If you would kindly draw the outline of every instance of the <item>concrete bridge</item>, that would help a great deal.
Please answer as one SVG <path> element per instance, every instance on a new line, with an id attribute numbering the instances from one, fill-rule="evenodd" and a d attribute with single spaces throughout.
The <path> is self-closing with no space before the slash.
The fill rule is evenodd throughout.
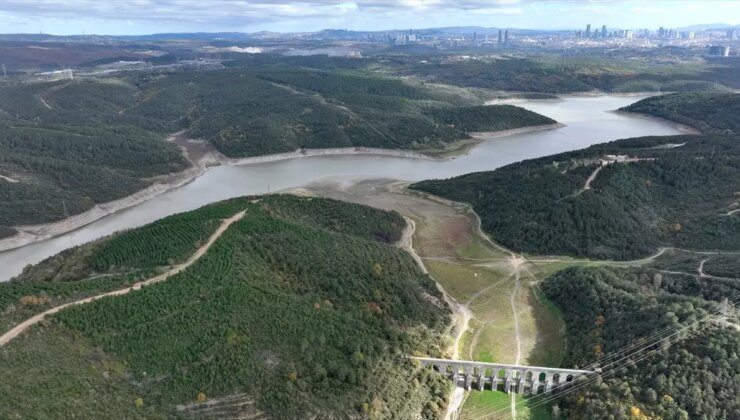
<path id="1" fill-rule="evenodd" d="M 507 393 L 514 392 L 522 394 L 532 394 L 549 393 L 556 387 L 562 389 L 580 378 L 597 373 L 595 371 L 503 364 L 459 360 L 413 357 L 424 366 L 429 366 L 451 379 L 456 386 L 472 389 L 474 384 L 477 390 L 499 390 Z"/>

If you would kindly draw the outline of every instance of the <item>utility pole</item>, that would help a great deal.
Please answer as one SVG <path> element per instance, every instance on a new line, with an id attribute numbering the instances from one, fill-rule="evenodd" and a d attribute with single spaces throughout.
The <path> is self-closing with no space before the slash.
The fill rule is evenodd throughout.
<path id="1" fill-rule="evenodd" d="M 722 303 L 721 311 L 721 315 L 720 316 L 723 321 L 727 321 L 729 317 L 730 313 L 730 308 L 729 303 L 727 298 L 725 298 Z"/>

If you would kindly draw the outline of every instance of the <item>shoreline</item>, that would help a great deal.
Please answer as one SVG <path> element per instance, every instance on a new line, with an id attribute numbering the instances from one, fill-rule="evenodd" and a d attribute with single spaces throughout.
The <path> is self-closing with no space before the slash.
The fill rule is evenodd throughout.
<path id="1" fill-rule="evenodd" d="M 360 155 L 383 156 L 397 157 L 433 161 L 442 161 L 449 160 L 449 158 L 441 158 L 425 154 L 421 152 L 399 149 L 388 149 L 361 147 L 348 147 L 344 148 L 301 149 L 290 152 L 286 152 L 274 154 L 241 158 L 219 157 L 219 164 L 234 166 L 275 162 L 295 159 L 307 157 L 328 156 L 337 156 Z"/>
<path id="2" fill-rule="evenodd" d="M 565 124 L 557 122 L 556 123 L 541 125 L 517 128 L 505 130 L 486 132 L 475 132 L 469 133 L 472 138 L 481 140 L 485 140 L 532 132 L 545 131 L 564 127 L 567 125 Z"/>
<path id="3" fill-rule="evenodd" d="M 183 171 L 165 176 L 170 179 L 155 182 L 146 188 L 135 193 L 116 200 L 98 204 L 83 212 L 58 221 L 43 224 L 12 226 L 19 232 L 14 235 L 0 240 L 0 252 L 8 251 L 46 240 L 74 231 L 105 217 L 126 209 L 143 203 L 169 191 L 186 185 L 192 182 L 207 172 L 206 166 L 194 166 Z"/>
<path id="4" fill-rule="evenodd" d="M 658 121 L 671 126 L 681 131 L 685 134 L 696 135 L 702 135 L 703 133 L 694 127 L 684 124 L 668 119 L 648 114 L 641 113 L 629 111 L 625 111 L 618 109 L 617 110 L 607 111 L 617 114 L 628 115 L 634 117 Z"/>
<path id="5" fill-rule="evenodd" d="M 558 123 L 541 126 L 534 126 L 494 132 L 470 133 L 471 137 L 478 141 L 458 153 L 447 156 L 436 156 L 417 151 L 360 147 L 313 149 L 306 149 L 268 155 L 240 158 L 230 158 L 218 152 L 208 143 L 202 140 L 185 138 L 183 130 L 168 136 L 167 141 L 175 144 L 183 151 L 183 155 L 191 162 L 192 166 L 183 171 L 155 177 L 154 183 L 146 188 L 128 196 L 115 200 L 95 205 L 90 209 L 62 220 L 42 224 L 12 226 L 19 232 L 14 235 L 0 240 L 0 252 L 9 251 L 57 237 L 81 228 L 105 217 L 141 204 L 167 192 L 187 185 L 206 173 L 210 167 L 223 165 L 236 166 L 276 162 L 307 157 L 328 156 L 347 156 L 356 155 L 385 156 L 441 162 L 448 161 L 467 154 L 483 140 L 534 131 L 558 128 L 564 125 Z M 438 152 L 444 154 L 444 149 Z"/>

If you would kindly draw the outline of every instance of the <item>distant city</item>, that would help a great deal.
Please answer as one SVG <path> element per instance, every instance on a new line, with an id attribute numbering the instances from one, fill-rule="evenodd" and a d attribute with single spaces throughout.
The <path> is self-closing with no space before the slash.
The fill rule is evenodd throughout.
<path id="1" fill-rule="evenodd" d="M 728 28 L 693 30 L 683 30 L 660 27 L 656 30 L 645 29 L 610 29 L 605 25 L 593 28 L 591 24 L 587 24 L 584 29 L 573 32 L 501 29 L 488 29 L 470 34 L 425 34 L 423 30 L 417 31 L 411 30 L 404 32 L 398 31 L 384 32 L 379 35 L 371 32 L 364 38 L 370 41 L 381 41 L 386 44 L 395 45 L 419 44 L 437 48 L 443 47 L 468 45 L 475 46 L 536 46 L 561 48 L 600 47 L 611 45 L 616 47 L 627 46 L 642 48 L 652 48 L 666 46 L 706 46 L 708 56 L 740 56 L 740 48 L 732 42 L 738 40 L 739 32 L 738 28 Z"/>

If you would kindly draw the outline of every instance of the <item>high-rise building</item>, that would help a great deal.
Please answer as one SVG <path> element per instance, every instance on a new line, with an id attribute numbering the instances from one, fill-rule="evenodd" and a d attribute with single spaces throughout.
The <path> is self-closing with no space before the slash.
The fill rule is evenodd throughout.
<path id="1" fill-rule="evenodd" d="M 658 37 L 660 38 L 664 38 L 665 36 L 665 31 L 664 27 L 661 26 L 658 31 Z"/>
<path id="2" fill-rule="evenodd" d="M 709 47 L 709 55 L 716 56 L 721 56 L 725 57 L 729 56 L 730 51 L 730 47 L 727 46 L 713 45 Z"/>
<path id="3" fill-rule="evenodd" d="M 738 32 L 736 28 L 733 28 L 727 31 L 727 38 L 730 40 L 737 40 L 738 38 Z"/>
<path id="4" fill-rule="evenodd" d="M 585 34 L 586 39 L 591 37 L 591 24 L 587 24 Z"/>
<path id="5" fill-rule="evenodd" d="M 509 40 L 509 31 L 507 28 L 504 33 L 504 44 L 508 44 Z"/>
<path id="6" fill-rule="evenodd" d="M 501 29 L 499 29 L 498 32 L 498 42 L 500 45 L 503 41 L 503 34 Z"/>

